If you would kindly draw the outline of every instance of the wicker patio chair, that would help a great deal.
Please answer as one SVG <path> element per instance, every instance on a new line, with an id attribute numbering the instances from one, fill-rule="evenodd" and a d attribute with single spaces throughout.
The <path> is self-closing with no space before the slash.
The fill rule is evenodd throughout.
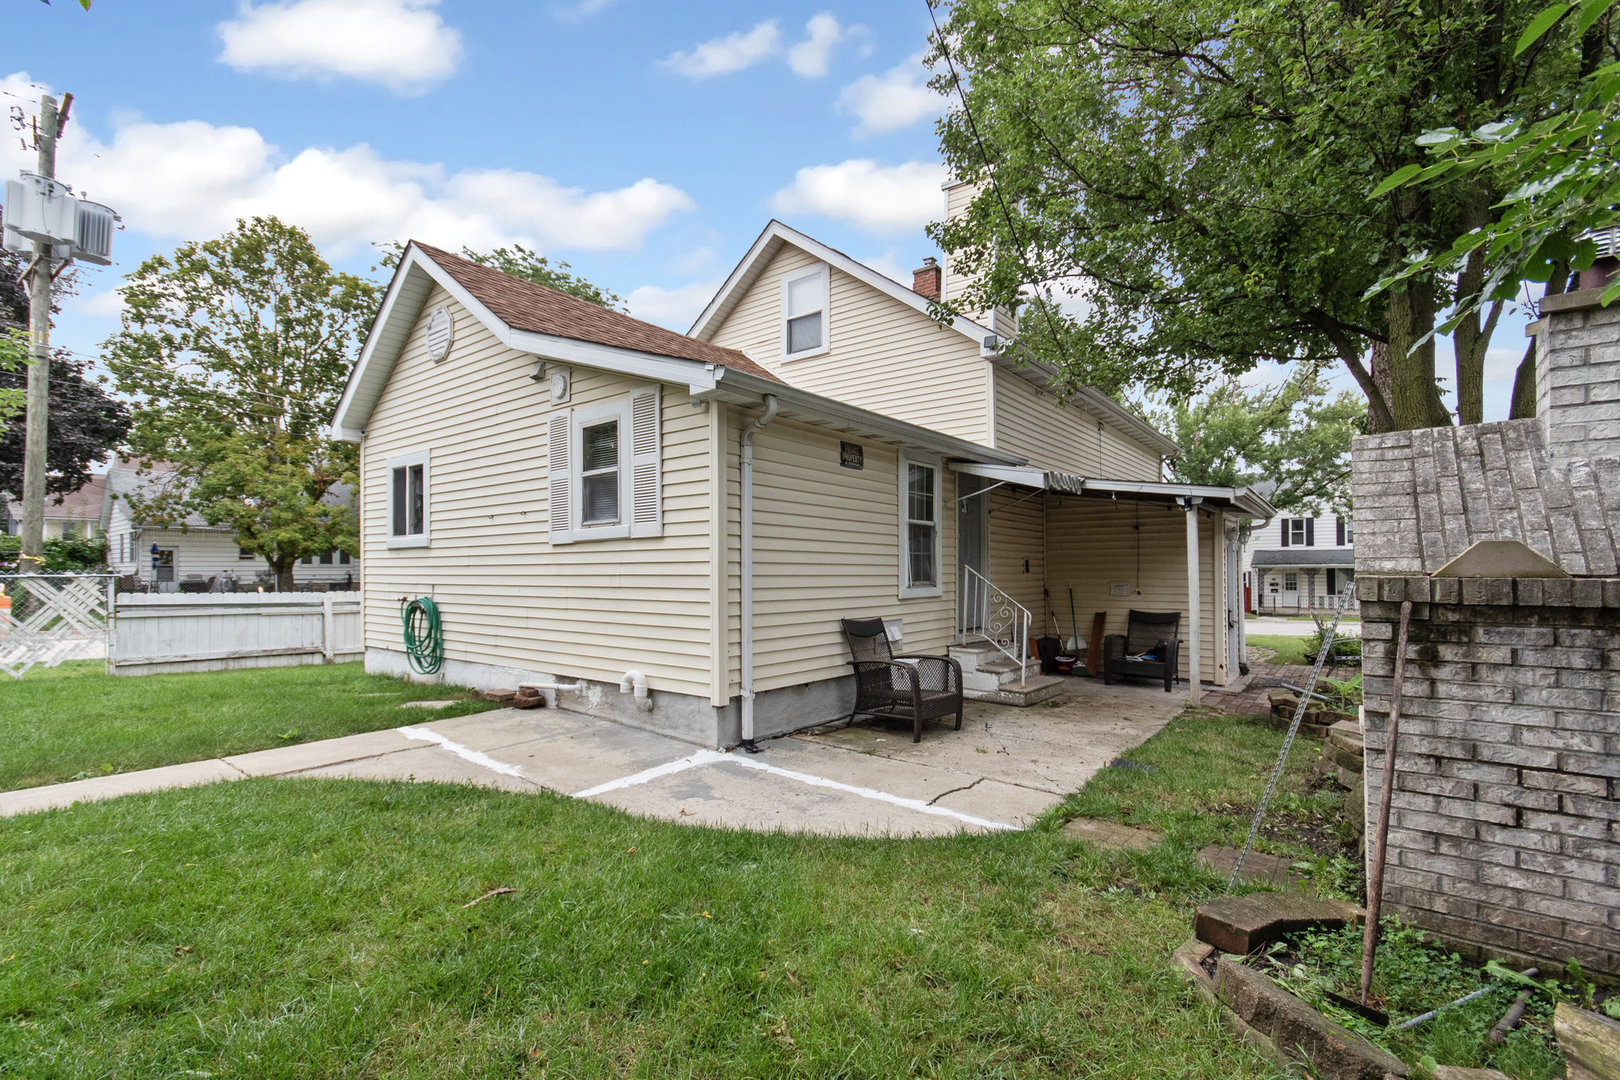
<path id="1" fill-rule="evenodd" d="M 1104 682 L 1110 686 L 1116 678 L 1126 677 L 1162 679 L 1165 691 L 1171 693 L 1179 662 L 1179 626 L 1182 615 L 1178 612 L 1147 612 L 1131 610 L 1128 617 L 1127 633 L 1107 635 L 1104 639 Z"/>
<path id="2" fill-rule="evenodd" d="M 862 715 L 911 721 L 915 743 L 920 741 L 923 721 L 956 715 L 955 729 L 960 730 L 963 717 L 962 673 L 959 662 L 944 655 L 893 655 L 882 619 L 841 619 L 841 623 L 852 657 L 850 664 L 856 677 L 856 700 L 849 719 Z"/>

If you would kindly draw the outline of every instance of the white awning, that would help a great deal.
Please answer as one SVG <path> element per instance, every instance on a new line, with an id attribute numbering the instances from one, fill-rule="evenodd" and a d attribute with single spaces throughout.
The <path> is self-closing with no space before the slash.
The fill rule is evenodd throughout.
<path id="1" fill-rule="evenodd" d="M 1191 498 L 1212 509 L 1230 509 L 1259 520 L 1269 520 L 1276 515 L 1276 509 L 1250 487 L 1241 488 L 1161 482 L 1147 482 L 1097 479 L 1027 466 L 1004 466 L 961 462 L 951 465 L 956 471 L 1000 482 L 1063 494 L 1113 498 L 1129 496 L 1152 501 L 1180 501 Z"/>

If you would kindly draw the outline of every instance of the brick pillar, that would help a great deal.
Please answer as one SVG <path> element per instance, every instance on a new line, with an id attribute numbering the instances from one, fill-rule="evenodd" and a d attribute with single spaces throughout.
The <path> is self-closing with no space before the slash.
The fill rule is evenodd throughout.
<path id="1" fill-rule="evenodd" d="M 1542 318 L 1527 331 L 1537 338 L 1537 410 L 1550 456 L 1587 458 L 1620 456 L 1620 302 L 1604 309 L 1598 302 L 1602 289 L 1592 288 L 1545 298 L 1541 306 Z"/>

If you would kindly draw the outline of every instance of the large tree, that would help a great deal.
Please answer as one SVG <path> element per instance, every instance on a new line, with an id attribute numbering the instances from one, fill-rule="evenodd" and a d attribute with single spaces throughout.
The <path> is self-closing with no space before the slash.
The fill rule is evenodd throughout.
<path id="1" fill-rule="evenodd" d="M 304 231 L 273 218 L 254 217 L 218 239 L 184 244 L 170 256 L 152 256 L 127 278 L 122 330 L 106 342 L 104 352 L 119 389 L 137 401 L 128 446 L 151 476 L 143 490 L 130 498 L 135 514 L 153 523 L 183 527 L 190 514 L 233 528 L 244 551 L 262 555 L 274 570 L 280 590 L 293 587 L 293 566 L 302 556 L 335 548 L 356 551 L 357 531 L 354 510 L 342 496 L 356 484 L 356 448 L 328 439 L 325 428 L 345 385 L 360 337 L 377 303 L 377 287 L 357 276 L 333 271 Z"/>
<path id="2" fill-rule="evenodd" d="M 1171 474 L 1182 482 L 1222 486 L 1241 486 L 1264 483 L 1270 488 L 1269 501 L 1282 513 L 1349 512 L 1351 439 L 1365 430 L 1366 404 L 1348 391 L 1333 394 L 1322 372 L 1310 364 L 1299 367 L 1279 388 L 1246 389 L 1234 379 L 1219 383 L 1197 398 L 1172 402 L 1162 410 L 1149 410 L 1149 418 L 1183 447 L 1183 453 L 1168 464 Z"/>
<path id="3" fill-rule="evenodd" d="M 935 237 L 980 283 L 967 304 L 1009 303 L 1032 286 L 1070 290 L 1074 304 L 1038 306 L 1022 322 L 1034 345 L 1076 377 L 1113 389 L 1134 383 L 1183 395 L 1267 361 L 1343 363 L 1367 397 L 1371 430 L 1448 424 L 1431 333 L 1445 305 L 1475 287 L 1481 266 L 1411 279 L 1373 297 L 1368 290 L 1418 252 L 1438 249 L 1485 222 L 1499 194 L 1484 180 L 1368 195 L 1383 178 L 1424 157 L 1415 140 L 1423 131 L 1462 121 L 1472 127 L 1551 100 L 1578 68 L 1579 52 L 1567 43 L 1515 58 L 1517 33 L 1540 8 L 1539 0 L 1355 0 L 1331 5 L 1294 0 L 955 0 L 935 47 L 939 90 L 966 97 L 942 122 L 942 147 L 953 172 L 971 181 L 993 178 L 964 217 L 934 227 Z M 1480 420 L 1484 356 L 1502 306 L 1498 302 L 1462 321 L 1453 332 L 1455 387 L 1462 420 Z"/>

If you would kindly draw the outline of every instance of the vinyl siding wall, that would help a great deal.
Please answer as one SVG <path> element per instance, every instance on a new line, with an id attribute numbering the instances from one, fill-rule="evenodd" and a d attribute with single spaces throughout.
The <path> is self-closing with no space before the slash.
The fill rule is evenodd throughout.
<path id="1" fill-rule="evenodd" d="M 711 339 L 717 344 L 742 351 L 796 387 L 987 446 L 991 435 L 988 416 L 989 366 L 971 340 L 953 330 L 943 329 L 922 313 L 833 268 L 829 274 L 829 350 L 825 354 L 791 360 L 781 357 L 781 275 L 816 265 L 817 259 L 796 247 L 784 246 L 768 263 Z"/>
<path id="2" fill-rule="evenodd" d="M 1059 404 L 1055 396 L 1038 388 L 1014 372 L 998 367 L 995 371 L 995 448 L 1026 455 L 1033 465 L 1091 477 L 1118 480 L 1154 482 L 1162 480 L 1160 460 L 1156 452 L 1076 406 Z"/>
<path id="3" fill-rule="evenodd" d="M 904 651 L 942 653 L 954 635 L 956 578 L 955 475 L 947 468 L 940 469 L 942 595 L 899 600 L 900 510 L 899 448 L 863 439 L 864 468 L 858 471 L 839 467 L 840 440 L 859 438 L 780 420 L 758 432 L 755 441 L 755 636 L 756 690 L 761 692 L 848 675 L 848 651 L 838 624 L 842 617 L 903 618 Z"/>
<path id="4" fill-rule="evenodd" d="M 1076 498 L 1049 497 L 1046 537 L 1049 588 L 1067 604 L 1068 587 L 1073 586 L 1076 612 L 1088 638 L 1094 613 L 1107 611 L 1106 633 L 1125 633 L 1129 609 L 1181 612 L 1184 649 L 1179 677 L 1186 678 L 1188 669 L 1185 647 L 1192 634 L 1187 598 L 1186 522 L 1183 510 L 1163 504 Z M 1223 518 L 1199 514 L 1202 679 L 1226 682 L 1224 591 L 1216 576 L 1224 573 Z M 1110 596 L 1111 582 L 1126 581 L 1132 593 L 1126 596 Z"/>
<path id="5" fill-rule="evenodd" d="M 1048 624 L 1046 545 L 1044 506 L 1048 496 L 1022 488 L 1002 487 L 991 490 L 986 497 L 990 500 L 988 523 L 988 575 L 991 583 L 1008 594 L 1032 613 L 1032 633 L 1045 633 Z"/>
<path id="6" fill-rule="evenodd" d="M 712 597 L 710 416 L 690 404 L 686 389 L 665 385 L 661 402 L 663 536 L 654 538 L 583 541 L 552 547 L 547 534 L 547 388 L 529 379 L 534 357 L 508 349 L 438 288 L 422 310 L 447 302 L 455 319 L 455 341 L 449 357 L 437 365 L 427 359 L 419 320 L 368 423 L 362 454 L 362 550 L 365 569 L 365 646 L 400 651 L 399 597 L 433 596 L 442 610 L 447 659 L 616 683 L 630 667 L 646 672 L 653 689 L 710 696 Z M 391 456 L 427 450 L 430 547 L 387 547 L 387 461 Z M 571 408 L 585 408 L 622 397 L 646 383 L 574 366 Z"/>

